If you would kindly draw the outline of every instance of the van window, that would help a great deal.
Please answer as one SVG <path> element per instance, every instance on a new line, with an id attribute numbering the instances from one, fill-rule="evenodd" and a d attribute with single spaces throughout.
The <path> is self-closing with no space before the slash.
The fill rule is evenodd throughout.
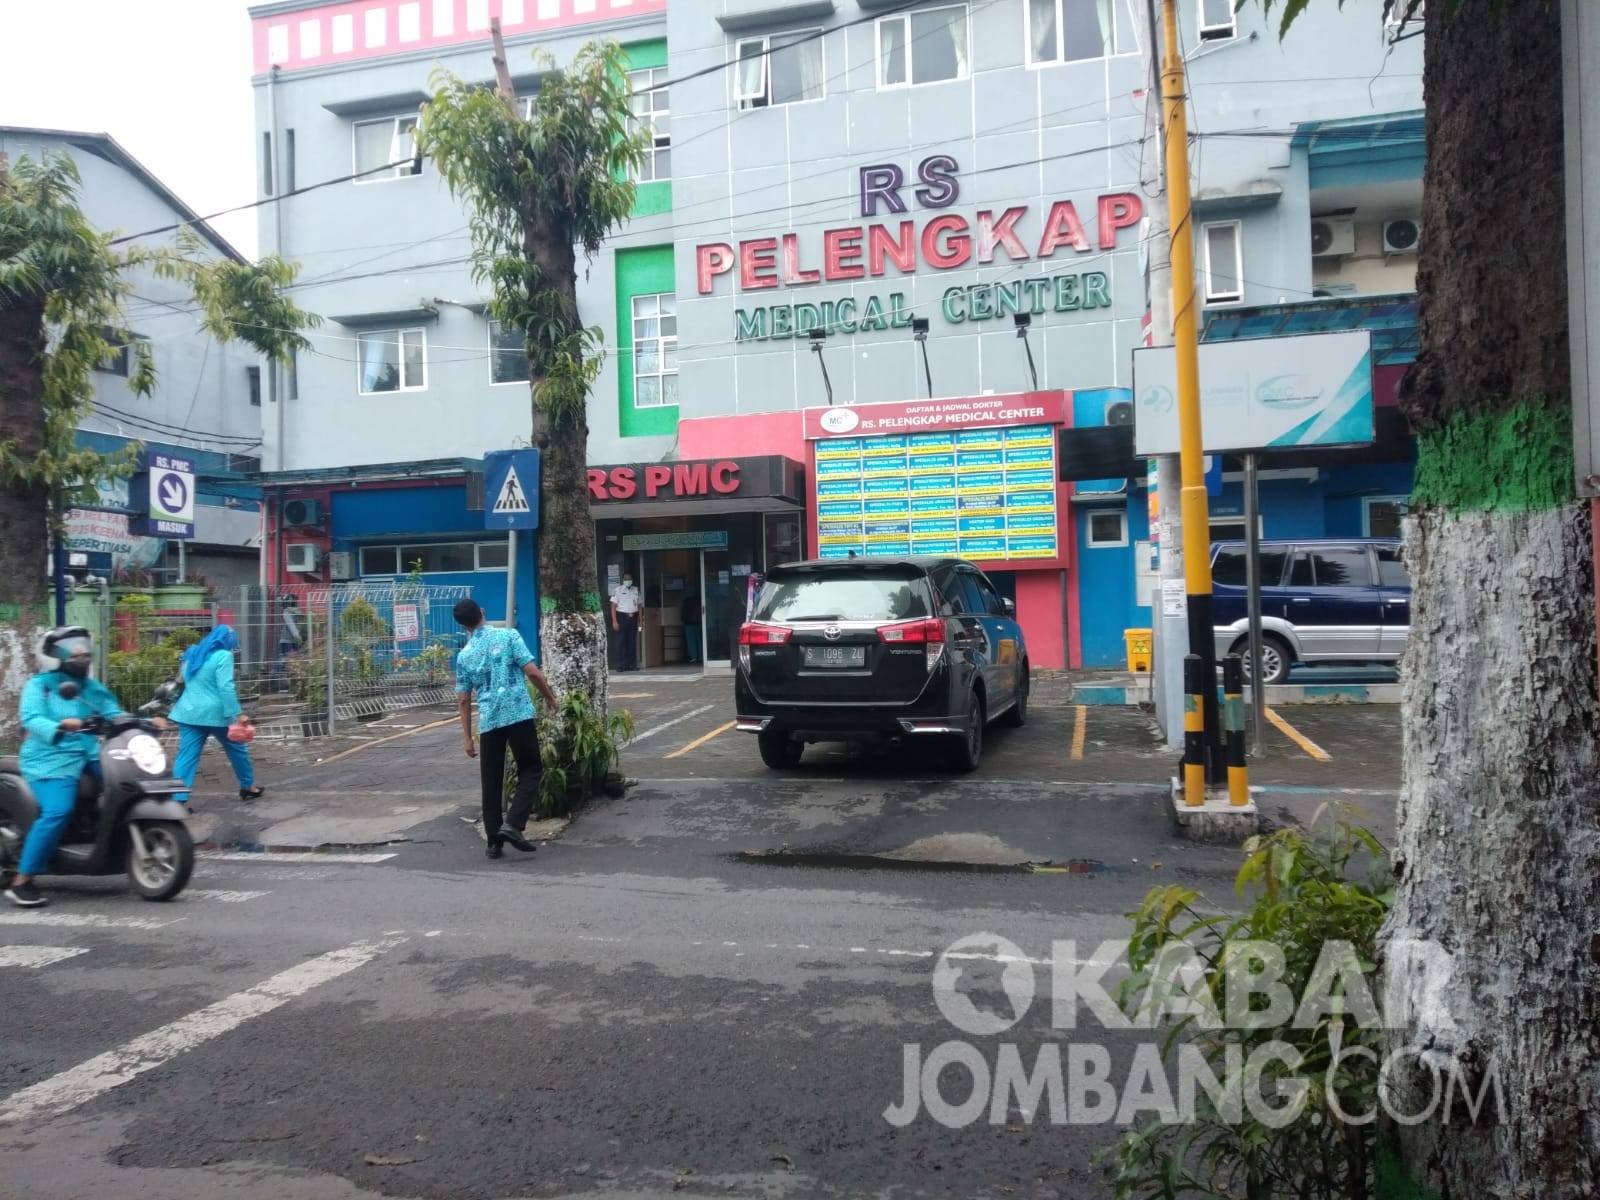
<path id="1" fill-rule="evenodd" d="M 1245 547 L 1225 547 L 1218 549 L 1212 568 L 1213 583 L 1218 585 L 1243 587 L 1247 586 L 1247 552 Z M 1287 552 L 1280 548 L 1264 548 L 1259 551 L 1260 581 L 1262 587 L 1274 587 L 1279 585 Z"/>
<path id="2" fill-rule="evenodd" d="M 1410 588 L 1409 575 L 1398 548 L 1394 547 L 1377 547 L 1376 552 L 1380 587 Z"/>
<path id="3" fill-rule="evenodd" d="M 1330 547 L 1311 552 L 1315 567 L 1316 587 L 1372 587 L 1371 569 L 1365 547 Z"/>
<path id="4" fill-rule="evenodd" d="M 1287 586 L 1294 588 L 1302 588 L 1315 586 L 1310 556 L 1306 551 L 1301 551 L 1295 554 L 1291 566 Z"/>
<path id="5" fill-rule="evenodd" d="M 966 612 L 973 615 L 982 615 L 991 611 L 980 579 L 973 571 L 959 570 L 957 576 L 963 599 L 963 607 Z"/>

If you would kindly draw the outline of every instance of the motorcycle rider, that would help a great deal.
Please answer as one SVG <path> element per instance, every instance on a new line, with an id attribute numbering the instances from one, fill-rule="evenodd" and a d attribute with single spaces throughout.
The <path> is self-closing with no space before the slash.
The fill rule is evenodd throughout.
<path id="1" fill-rule="evenodd" d="M 90 631 L 78 625 L 53 629 L 43 640 L 40 655 L 42 670 L 31 678 L 23 690 L 20 713 L 26 736 L 19 753 L 20 770 L 39 807 L 39 815 L 30 828 L 21 851 L 19 870 L 4 896 L 21 907 L 36 907 L 48 903 L 33 879 L 47 869 L 73 812 L 80 778 L 86 769 L 98 775 L 98 738 L 82 731 L 88 718 L 126 716 L 112 692 L 88 675 L 93 658 Z"/>

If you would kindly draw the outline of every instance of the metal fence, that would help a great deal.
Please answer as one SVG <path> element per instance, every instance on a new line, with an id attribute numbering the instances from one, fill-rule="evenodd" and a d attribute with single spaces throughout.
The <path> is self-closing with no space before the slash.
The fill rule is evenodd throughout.
<path id="1" fill-rule="evenodd" d="M 160 684 L 177 676 L 182 653 L 216 623 L 227 623 L 237 631 L 236 680 L 241 700 L 257 721 L 258 737 L 317 736 L 399 709 L 453 703 L 453 662 L 465 638 L 453 620 L 453 604 L 471 593 L 467 587 L 401 583 L 346 584 L 319 588 L 251 586 L 220 589 L 195 608 L 163 609 L 137 595 L 96 602 L 91 623 L 102 651 L 101 676 L 129 709 L 145 702 Z"/>

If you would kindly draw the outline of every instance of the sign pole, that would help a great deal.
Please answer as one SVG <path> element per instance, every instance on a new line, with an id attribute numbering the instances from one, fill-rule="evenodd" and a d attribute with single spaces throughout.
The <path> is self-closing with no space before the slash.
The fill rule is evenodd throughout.
<path id="1" fill-rule="evenodd" d="M 334 736 L 336 723 L 335 704 L 336 637 L 335 630 L 336 612 L 335 589 L 330 582 L 327 592 L 326 631 L 325 643 L 326 665 L 327 722 L 327 735 Z"/>
<path id="2" fill-rule="evenodd" d="M 1251 452 L 1244 455 L 1244 508 L 1246 528 L 1246 569 L 1249 671 L 1252 716 L 1251 727 L 1251 757 L 1260 759 L 1264 754 L 1265 686 L 1262 682 L 1261 648 L 1262 642 L 1259 543 L 1259 509 L 1257 455 Z"/>
<path id="3" fill-rule="evenodd" d="M 506 628 L 515 629 L 517 625 L 515 596 L 517 576 L 518 532 L 515 526 L 508 531 L 508 563 L 506 589 Z"/>
<path id="4" fill-rule="evenodd" d="M 1176 0 L 1162 0 L 1164 31 L 1162 96 L 1167 134 L 1165 145 L 1173 297 L 1174 339 L 1177 363 L 1181 493 L 1180 504 L 1190 653 L 1201 660 L 1202 735 L 1206 746 L 1206 780 L 1218 784 L 1226 778 L 1225 758 L 1216 739 L 1219 730 L 1207 497 L 1205 489 L 1200 405 L 1194 255 L 1185 99 L 1185 69 L 1179 46 Z M 1184 798 L 1189 806 L 1203 805 L 1205 797 L 1189 787 Z"/>

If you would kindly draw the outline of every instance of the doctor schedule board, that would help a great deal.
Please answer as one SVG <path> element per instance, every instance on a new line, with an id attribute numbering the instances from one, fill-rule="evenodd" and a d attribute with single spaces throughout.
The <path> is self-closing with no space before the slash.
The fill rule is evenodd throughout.
<path id="1" fill-rule="evenodd" d="M 841 558 L 856 555 L 948 555 L 985 561 L 1051 559 L 1059 557 L 1056 497 L 1055 427 L 1049 423 L 820 440 L 815 443 L 814 485 L 820 558 Z"/>

